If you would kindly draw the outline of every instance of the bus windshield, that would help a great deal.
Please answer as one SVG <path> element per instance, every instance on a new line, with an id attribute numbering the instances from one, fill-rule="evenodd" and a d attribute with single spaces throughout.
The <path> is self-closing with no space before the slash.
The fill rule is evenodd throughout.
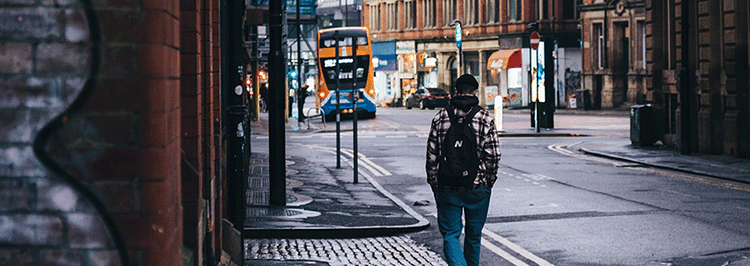
<path id="1" fill-rule="evenodd" d="M 339 30 L 339 47 L 352 46 L 353 37 L 357 37 L 357 46 L 363 46 L 368 44 L 367 33 L 361 30 Z M 336 44 L 334 38 L 334 31 L 327 31 L 321 33 L 319 42 L 320 44 L 320 48 L 328 48 L 335 47 Z"/>

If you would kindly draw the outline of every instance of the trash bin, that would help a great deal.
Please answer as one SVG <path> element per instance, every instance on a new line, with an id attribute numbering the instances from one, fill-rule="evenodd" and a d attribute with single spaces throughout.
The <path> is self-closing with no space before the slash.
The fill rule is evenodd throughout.
<path id="1" fill-rule="evenodd" d="M 577 108 L 578 109 L 590 110 L 592 106 L 591 105 L 591 94 L 589 90 L 577 90 L 575 95 Z"/>
<path id="2" fill-rule="evenodd" d="M 653 127 L 653 110 L 650 104 L 644 105 L 635 105 L 630 107 L 630 134 L 631 144 L 634 146 L 651 146 L 656 141 L 655 139 Z"/>

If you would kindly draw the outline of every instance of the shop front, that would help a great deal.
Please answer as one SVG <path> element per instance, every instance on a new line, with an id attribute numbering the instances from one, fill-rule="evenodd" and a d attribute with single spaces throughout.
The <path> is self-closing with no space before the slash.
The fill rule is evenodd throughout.
<path id="1" fill-rule="evenodd" d="M 373 57 L 372 62 L 375 74 L 374 80 L 375 94 L 375 103 L 379 106 L 388 106 L 392 104 L 396 98 L 400 87 L 397 82 L 394 81 L 398 75 L 398 62 L 396 52 L 396 47 L 395 42 L 379 42 L 377 43 L 372 43 L 373 49 Z"/>
<path id="2" fill-rule="evenodd" d="M 485 90 L 488 105 L 494 105 L 494 97 L 498 96 L 503 98 L 503 104 L 507 107 L 514 108 L 518 108 L 522 107 L 522 81 L 523 77 L 522 64 L 522 54 L 521 49 L 505 49 L 493 52 L 490 56 L 487 63 L 487 69 L 489 73 L 488 77 L 487 86 Z"/>
<path id="3" fill-rule="evenodd" d="M 393 103 L 394 106 L 403 106 L 403 99 L 408 95 L 414 92 L 418 89 L 417 76 L 417 56 L 416 52 L 415 41 L 396 41 L 396 50 L 398 65 L 398 72 L 396 78 L 394 78 L 394 83 L 399 85 L 399 91 Z"/>

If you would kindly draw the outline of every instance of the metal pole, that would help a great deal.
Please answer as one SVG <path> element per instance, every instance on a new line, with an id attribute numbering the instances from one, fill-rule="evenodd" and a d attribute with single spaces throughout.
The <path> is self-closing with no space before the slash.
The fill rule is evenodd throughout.
<path id="1" fill-rule="evenodd" d="M 335 59 L 336 65 L 335 69 L 336 77 L 336 151 L 337 155 L 336 164 L 336 168 L 339 169 L 341 168 L 341 156 L 340 123 L 340 118 L 341 114 L 340 105 L 340 78 L 339 43 L 339 33 L 337 29 L 334 33 L 335 51 Z"/>
<path id="2" fill-rule="evenodd" d="M 539 52 L 538 54 L 539 49 L 537 48 L 538 49 L 534 50 L 536 53 L 536 74 L 532 71 L 533 78 L 536 80 L 535 87 L 536 85 L 535 92 L 536 97 L 535 102 L 535 132 L 540 132 L 539 121 L 539 106 L 540 102 L 539 95 L 539 82 L 538 78 L 539 66 Z"/>
<path id="3" fill-rule="evenodd" d="M 268 67 L 268 81 L 269 105 L 268 110 L 269 122 L 269 178 L 270 193 L 269 203 L 274 206 L 286 206 L 285 147 L 285 90 L 286 86 L 285 55 L 283 48 L 283 6 L 287 1 L 270 1 L 269 6 L 269 27 L 270 49 Z"/>
<path id="4" fill-rule="evenodd" d="M 464 72 L 464 67 L 463 69 L 464 62 L 464 58 L 462 48 L 463 47 L 459 46 L 459 56 L 460 58 L 459 62 L 460 66 L 459 67 L 459 71 L 458 76 L 460 77 Z"/>
<path id="5" fill-rule="evenodd" d="M 297 82 L 297 103 L 298 115 L 297 119 L 298 123 L 298 128 L 301 128 L 301 123 L 304 118 L 303 111 L 302 98 L 306 96 L 306 92 L 303 92 L 302 85 L 302 70 L 301 47 L 301 34 L 300 11 L 300 0 L 296 0 L 296 11 L 297 33 Z"/>
<path id="6" fill-rule="evenodd" d="M 535 53 L 538 51 L 535 49 L 531 49 L 531 46 L 529 46 L 529 87 L 534 90 L 534 132 L 539 132 L 539 84 L 535 84 L 531 79 L 536 79 L 536 75 L 534 75 L 534 69 L 532 66 L 534 56 L 533 58 L 530 53 Z M 540 55 L 537 53 L 537 57 Z M 536 85 L 536 88 L 532 87 Z"/>
<path id="7" fill-rule="evenodd" d="M 357 111 L 359 96 L 359 90 L 357 82 L 357 71 L 358 67 L 357 52 L 357 37 L 353 37 L 352 43 L 352 47 L 353 65 L 352 70 L 353 84 L 352 89 L 353 113 L 353 179 L 353 183 L 356 184 L 358 183 L 358 148 L 357 121 Z"/>
<path id="8" fill-rule="evenodd" d="M 246 202 L 247 182 L 246 169 L 247 159 L 246 132 L 247 126 L 246 122 L 247 108 L 246 102 L 247 90 L 243 87 L 244 79 L 244 57 L 242 53 L 246 53 L 242 41 L 242 15 L 245 9 L 244 2 L 222 0 L 220 17 L 221 29 L 221 82 L 224 114 L 226 123 L 227 159 L 228 184 L 230 188 L 228 192 L 228 214 L 235 228 L 243 232 L 246 213 Z"/>

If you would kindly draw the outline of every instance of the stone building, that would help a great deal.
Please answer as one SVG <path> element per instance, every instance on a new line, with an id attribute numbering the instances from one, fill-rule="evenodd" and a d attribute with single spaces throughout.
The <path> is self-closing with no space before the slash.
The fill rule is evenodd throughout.
<path id="1" fill-rule="evenodd" d="M 627 108 L 637 103 L 644 103 L 646 92 L 646 24 L 645 1 L 641 0 L 584 0 L 579 9 L 581 13 L 582 27 L 583 55 L 582 88 L 589 92 L 591 105 L 586 108 L 595 109 Z"/>
<path id="2" fill-rule="evenodd" d="M 656 138 L 678 147 L 685 153 L 695 152 L 750 157 L 750 114 L 749 57 L 750 5 L 747 0 L 646 0 L 646 54 L 647 66 L 646 101 L 653 104 L 655 113 L 654 125 Z M 683 25 L 683 14 L 687 22 L 687 26 Z"/>
<path id="3" fill-rule="evenodd" d="M 228 264 L 226 253 L 240 252 L 242 244 L 230 245 L 226 241 L 238 235 L 226 221 L 226 183 L 224 169 L 220 91 L 219 0 L 181 1 L 146 0 L 142 1 L 84 1 L 5 1 L 0 9 L 4 24 L 0 31 L 0 143 L 0 259 L 0 265 L 168 265 L 217 265 L 220 259 Z"/>
<path id="4" fill-rule="evenodd" d="M 369 28 L 374 43 L 395 43 L 398 66 L 397 73 L 388 74 L 389 83 L 392 87 L 394 102 L 398 102 L 410 92 L 420 87 L 450 89 L 454 80 L 462 73 L 474 75 L 480 83 L 479 99 L 482 105 L 492 105 L 494 96 L 516 94 L 518 107 L 525 106 L 531 101 L 529 85 L 529 36 L 532 30 L 537 30 L 544 37 L 557 42 L 557 68 L 553 75 L 556 92 L 556 106 L 567 106 L 564 69 L 580 73 L 580 32 L 578 28 L 576 4 L 574 0 L 362 0 L 362 24 Z M 462 61 L 457 48 L 455 27 L 456 19 L 460 19 L 463 57 Z M 520 57 L 521 61 L 513 60 L 514 64 L 506 64 L 511 57 Z"/>

